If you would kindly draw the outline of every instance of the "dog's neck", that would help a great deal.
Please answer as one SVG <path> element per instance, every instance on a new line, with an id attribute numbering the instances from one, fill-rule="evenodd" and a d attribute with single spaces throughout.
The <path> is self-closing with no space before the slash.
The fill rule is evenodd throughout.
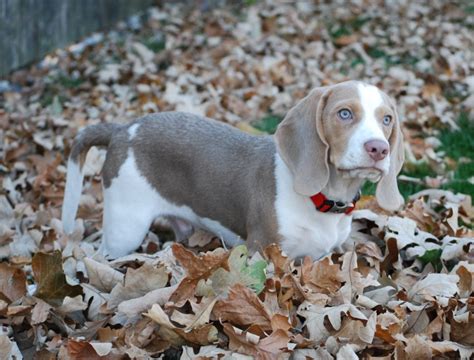
<path id="1" fill-rule="evenodd" d="M 325 187 L 321 191 L 327 198 L 335 201 L 339 201 L 349 203 L 353 201 L 359 191 L 366 180 L 361 178 L 355 177 L 351 177 L 345 178 L 341 176 L 337 169 L 330 165 L 329 180 Z"/>

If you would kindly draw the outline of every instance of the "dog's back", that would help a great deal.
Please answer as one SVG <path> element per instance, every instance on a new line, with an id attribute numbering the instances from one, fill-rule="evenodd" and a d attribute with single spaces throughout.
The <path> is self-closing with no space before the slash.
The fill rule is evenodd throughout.
<path id="1" fill-rule="evenodd" d="M 81 159 L 90 146 L 98 145 L 107 146 L 107 154 L 103 170 L 103 183 L 106 194 L 119 193 L 112 191 L 120 176 L 128 176 L 129 184 L 122 186 L 120 192 L 138 190 L 133 188 L 133 177 L 142 177 L 160 197 L 173 206 L 191 208 L 194 215 L 185 220 L 202 219 L 218 219 L 218 225 L 200 223 L 211 230 L 221 226 L 237 236 L 246 238 L 250 215 L 259 221 L 258 210 L 271 211 L 275 193 L 275 183 L 262 182 L 273 170 L 275 146 L 270 136 L 255 136 L 244 133 L 228 125 L 188 113 L 166 112 L 143 117 L 128 125 L 103 125 L 88 127 L 76 138 L 68 164 L 68 177 L 63 212 L 63 224 L 66 232 L 72 232 L 82 185 Z M 108 217 L 119 211 L 113 208 L 108 212 L 104 208 L 104 227 Z M 168 205 L 164 206 L 161 216 L 176 214 L 166 214 Z M 126 162 L 133 158 L 133 168 Z M 137 173 L 127 175 L 125 171 Z M 263 192 L 272 196 L 262 196 Z M 188 212 L 182 211 L 185 218 Z"/>

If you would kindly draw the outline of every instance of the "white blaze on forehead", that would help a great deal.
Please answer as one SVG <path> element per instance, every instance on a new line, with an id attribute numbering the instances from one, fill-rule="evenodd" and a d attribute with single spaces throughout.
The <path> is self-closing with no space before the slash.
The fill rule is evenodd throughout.
<path id="1" fill-rule="evenodd" d="M 383 99 L 380 91 L 376 86 L 360 83 L 357 86 L 363 112 L 363 118 L 358 128 L 365 133 L 367 141 L 375 139 L 386 141 L 380 124 L 377 120 L 375 114 L 376 109 L 383 104 Z"/>

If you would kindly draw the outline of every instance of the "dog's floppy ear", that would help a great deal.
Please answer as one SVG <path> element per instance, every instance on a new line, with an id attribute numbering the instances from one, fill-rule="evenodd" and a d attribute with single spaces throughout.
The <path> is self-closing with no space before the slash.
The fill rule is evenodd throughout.
<path id="1" fill-rule="evenodd" d="M 384 209 L 392 211 L 399 209 L 403 205 L 404 200 L 398 189 L 397 180 L 397 176 L 401 169 L 405 158 L 403 136 L 397 112 L 395 110 L 395 124 L 389 139 L 390 147 L 390 167 L 388 173 L 382 177 L 377 186 L 376 193 L 376 198 L 379 205 Z"/>
<path id="2" fill-rule="evenodd" d="M 320 192 L 327 183 L 329 178 L 328 155 L 328 146 L 324 139 L 322 121 L 322 115 L 323 111 L 329 91 L 327 87 L 322 87 L 314 89 L 294 107 L 290 110 L 280 125 L 279 125 L 275 134 L 275 139 L 278 151 L 283 160 L 290 170 L 294 179 L 294 190 L 298 193 L 303 195 L 310 196 Z"/>

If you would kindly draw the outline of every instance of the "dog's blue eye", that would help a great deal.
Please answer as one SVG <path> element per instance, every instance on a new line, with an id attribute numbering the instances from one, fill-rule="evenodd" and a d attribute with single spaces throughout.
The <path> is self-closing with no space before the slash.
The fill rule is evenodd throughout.
<path id="1" fill-rule="evenodd" d="M 338 116 L 339 116 L 341 120 L 351 120 L 353 117 L 352 113 L 350 110 L 346 109 L 343 109 L 338 112 Z"/>
<path id="2" fill-rule="evenodd" d="M 390 125 L 391 121 L 392 121 L 392 117 L 389 115 L 385 115 L 387 116 L 384 116 L 383 120 L 383 124 L 387 126 Z"/>

